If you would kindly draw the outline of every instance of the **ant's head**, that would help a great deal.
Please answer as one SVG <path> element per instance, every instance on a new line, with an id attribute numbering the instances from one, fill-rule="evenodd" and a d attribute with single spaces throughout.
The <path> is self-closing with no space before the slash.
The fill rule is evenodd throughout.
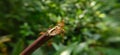
<path id="1" fill-rule="evenodd" d="M 64 27 L 64 20 L 61 20 L 60 23 L 59 21 L 57 25 L 61 27 Z"/>

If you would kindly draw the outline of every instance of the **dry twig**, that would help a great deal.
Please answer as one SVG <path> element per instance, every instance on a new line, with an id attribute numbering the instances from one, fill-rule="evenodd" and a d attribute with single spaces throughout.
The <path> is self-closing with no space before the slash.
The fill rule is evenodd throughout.
<path id="1" fill-rule="evenodd" d="M 63 20 L 60 22 L 54 27 L 47 31 L 43 33 L 42 34 L 38 39 L 37 39 L 30 45 L 24 50 L 22 50 L 24 51 L 19 54 L 21 55 L 28 55 L 32 54 L 35 50 L 43 44 L 54 36 L 60 34 L 62 31 L 63 33 L 64 21 Z"/>

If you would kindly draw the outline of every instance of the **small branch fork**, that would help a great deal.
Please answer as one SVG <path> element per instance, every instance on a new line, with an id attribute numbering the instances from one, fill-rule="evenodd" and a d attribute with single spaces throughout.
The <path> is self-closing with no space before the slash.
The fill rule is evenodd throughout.
<path id="1" fill-rule="evenodd" d="M 38 48 L 50 39 L 56 35 L 61 34 L 59 33 L 63 32 L 64 22 L 63 20 L 56 25 L 56 26 L 49 30 L 44 33 L 41 33 L 43 34 L 39 37 L 30 45 L 19 54 L 21 55 L 30 55 Z"/>

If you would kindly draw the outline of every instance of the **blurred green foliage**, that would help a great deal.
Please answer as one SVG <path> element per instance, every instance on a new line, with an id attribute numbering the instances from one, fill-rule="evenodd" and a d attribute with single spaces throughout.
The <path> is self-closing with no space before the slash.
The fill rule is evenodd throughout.
<path id="1" fill-rule="evenodd" d="M 120 52 L 120 23 L 119 25 L 120 19 L 120 1 L 118 0 L 0 0 L 0 55 L 19 55 L 20 52 L 26 47 L 30 44 L 36 39 L 38 38 L 40 32 L 43 31 L 44 31 L 51 27 L 49 26 L 54 26 L 56 23 L 62 19 L 66 20 L 65 21 L 65 25 L 64 30 L 65 28 L 65 32 L 64 36 L 62 36 L 59 35 L 49 41 L 41 47 L 35 51 L 32 55 L 120 55 L 119 50 Z"/>

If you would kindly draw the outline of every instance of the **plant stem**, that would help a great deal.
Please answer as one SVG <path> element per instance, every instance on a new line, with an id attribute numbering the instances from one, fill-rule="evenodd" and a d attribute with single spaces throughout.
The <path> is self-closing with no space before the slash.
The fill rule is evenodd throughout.
<path id="1" fill-rule="evenodd" d="M 30 45 L 24 50 L 22 50 L 24 51 L 19 54 L 21 55 L 28 55 L 32 54 L 35 50 L 47 41 L 53 37 L 51 36 L 50 36 L 46 33 L 43 34 Z"/>

